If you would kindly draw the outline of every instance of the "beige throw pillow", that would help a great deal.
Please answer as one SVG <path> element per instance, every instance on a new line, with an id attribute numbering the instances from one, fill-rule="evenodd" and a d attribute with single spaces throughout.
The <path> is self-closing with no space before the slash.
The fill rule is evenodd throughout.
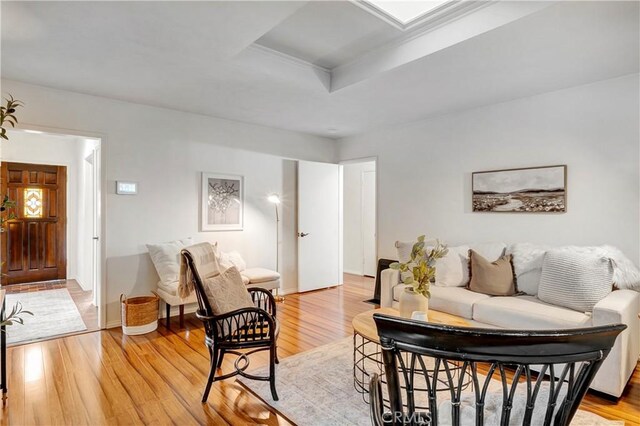
<path id="1" fill-rule="evenodd" d="M 511 263 L 511 255 L 506 255 L 501 257 L 495 261 L 491 262 L 486 259 L 473 250 L 469 250 L 470 266 L 470 275 L 469 290 L 476 292 L 494 296 L 510 296 L 516 293 L 512 264 Z"/>
<path id="2" fill-rule="evenodd" d="M 234 265 L 218 275 L 204 280 L 204 285 L 206 294 L 215 315 L 221 315 L 242 308 L 255 306 L 246 287 L 243 282 L 240 274 Z"/>

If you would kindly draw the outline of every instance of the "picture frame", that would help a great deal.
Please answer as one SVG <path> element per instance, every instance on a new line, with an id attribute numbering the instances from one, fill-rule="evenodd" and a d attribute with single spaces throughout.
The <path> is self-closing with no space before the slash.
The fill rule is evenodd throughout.
<path id="1" fill-rule="evenodd" d="M 244 204 L 244 177 L 239 175 L 202 172 L 201 183 L 201 231 L 236 231 L 243 230 Z"/>
<path id="2" fill-rule="evenodd" d="M 565 213 L 567 208 L 567 165 L 545 166 L 472 172 L 472 211 L 487 213 L 491 212 L 500 213 Z"/>

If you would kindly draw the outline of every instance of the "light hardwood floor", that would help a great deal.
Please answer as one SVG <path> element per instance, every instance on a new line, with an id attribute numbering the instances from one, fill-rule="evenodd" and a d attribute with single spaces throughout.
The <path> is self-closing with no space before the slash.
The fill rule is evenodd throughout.
<path id="1" fill-rule="evenodd" d="M 217 424 L 252 424 L 285 425 L 290 423 L 232 380 L 215 383 L 207 404 L 199 403 L 208 368 L 208 355 L 203 342 L 203 330 L 198 320 L 188 315 L 183 329 L 179 329 L 176 317 L 172 323 L 171 332 L 160 326 L 156 332 L 134 337 L 124 336 L 119 329 L 89 333 L 10 348 L 8 354 L 9 402 L 2 412 L 2 424 L 28 425 L 43 424 Z M 290 295 L 278 307 L 282 328 L 279 343 L 280 358 L 310 349 L 350 335 L 353 316 L 373 307 L 361 301 L 371 297 L 373 286 L 372 279 L 348 276 L 344 286 L 298 295 Z M 637 370 L 623 398 L 616 403 L 592 395 L 588 396 L 582 407 L 608 418 L 625 419 L 630 424 L 640 424 L 640 370 Z M 231 360 L 225 359 L 223 370 L 229 370 Z M 260 357 L 253 365 L 266 363 L 266 357 Z"/>

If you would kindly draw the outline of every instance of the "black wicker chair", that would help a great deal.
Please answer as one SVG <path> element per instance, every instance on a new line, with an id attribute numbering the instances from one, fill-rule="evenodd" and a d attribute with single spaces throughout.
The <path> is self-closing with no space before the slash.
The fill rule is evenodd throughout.
<path id="1" fill-rule="evenodd" d="M 461 425 L 461 411 L 466 408 L 468 414 L 475 412 L 475 420 L 470 424 L 483 425 L 488 416 L 486 406 L 490 399 L 500 409 L 491 413 L 500 425 L 537 423 L 547 425 L 569 425 L 599 368 L 611 349 L 617 336 L 627 326 L 619 325 L 552 331 L 497 330 L 446 326 L 374 314 L 379 336 L 388 394 L 383 393 L 381 376 L 374 374 L 370 382 L 371 416 L 373 425 Z M 439 414 L 437 404 L 448 401 Z M 521 419 L 511 418 L 517 407 Z"/>
<path id="2" fill-rule="evenodd" d="M 203 282 L 189 252 L 183 250 L 181 254 L 186 261 L 192 275 L 199 308 L 196 313 L 197 318 L 203 321 L 205 330 L 205 343 L 210 353 L 210 371 L 201 402 L 206 402 L 213 382 L 226 379 L 238 375 L 254 380 L 269 381 L 273 399 L 278 400 L 275 384 L 275 366 L 278 362 L 277 351 L 277 340 L 279 325 L 276 316 L 276 302 L 270 291 L 260 288 L 247 288 L 256 307 L 243 308 L 219 315 L 214 314 L 205 292 Z M 255 352 L 269 350 L 269 376 L 258 376 L 250 374 L 245 371 L 249 366 L 250 362 L 248 357 Z M 226 353 L 238 356 L 234 364 L 235 371 L 225 374 L 216 376 L 216 372 L 221 366 Z"/>

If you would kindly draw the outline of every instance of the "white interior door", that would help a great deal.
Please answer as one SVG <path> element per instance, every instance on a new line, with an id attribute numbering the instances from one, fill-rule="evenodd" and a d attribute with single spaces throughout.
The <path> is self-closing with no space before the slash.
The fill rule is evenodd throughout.
<path id="1" fill-rule="evenodd" d="M 377 268 L 376 249 L 376 171 L 366 171 L 362 173 L 362 230 L 363 252 L 363 269 L 364 275 L 375 277 Z"/>
<path id="2" fill-rule="evenodd" d="M 342 283 L 341 275 L 341 215 L 340 196 L 341 192 L 340 165 L 333 164 L 299 161 L 298 168 L 298 290 L 301 292 L 324 288 Z"/>

